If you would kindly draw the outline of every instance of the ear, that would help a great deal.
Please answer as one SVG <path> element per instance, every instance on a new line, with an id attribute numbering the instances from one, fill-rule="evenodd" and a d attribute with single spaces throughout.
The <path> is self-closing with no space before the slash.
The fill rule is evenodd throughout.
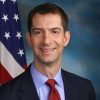
<path id="1" fill-rule="evenodd" d="M 31 36 L 29 32 L 26 33 L 26 38 L 27 42 L 29 45 L 30 47 L 31 45 Z"/>
<path id="2" fill-rule="evenodd" d="M 67 31 L 66 32 L 64 35 L 64 46 L 67 46 L 69 42 L 70 38 L 70 33 L 71 32 Z"/>

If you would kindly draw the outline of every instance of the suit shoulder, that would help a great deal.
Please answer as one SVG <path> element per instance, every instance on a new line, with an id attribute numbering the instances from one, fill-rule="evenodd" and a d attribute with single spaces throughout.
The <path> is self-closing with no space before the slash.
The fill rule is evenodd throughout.
<path id="1" fill-rule="evenodd" d="M 62 69 L 62 73 L 64 78 L 66 79 L 67 77 L 67 81 L 69 78 L 69 80 L 75 82 L 73 83 L 82 84 L 84 83 L 85 85 L 85 83 L 87 84 L 91 84 L 91 81 L 87 79 L 73 73 L 66 71 Z"/>
<path id="2" fill-rule="evenodd" d="M 29 74 L 29 71 L 27 71 L 23 73 L 18 76 L 12 80 L 0 86 L 0 94 L 3 94 L 7 92 L 8 93 L 10 93 L 14 91 L 18 91 L 18 90 L 23 82 L 23 80 L 27 80 L 25 79 L 29 76 L 28 72 Z M 27 77 L 27 75 L 28 75 L 28 76 Z"/>
<path id="3" fill-rule="evenodd" d="M 80 92 L 78 93 L 82 96 L 80 97 L 88 97 L 89 99 L 87 100 L 96 100 L 95 97 L 96 99 L 95 92 L 95 91 L 91 81 L 85 78 L 81 77 L 77 75 L 66 71 L 62 69 L 62 74 L 63 80 L 65 85 L 67 85 L 72 89 L 73 88 L 78 92 Z M 84 99 L 83 99 L 81 100 L 86 100 Z"/>
<path id="4" fill-rule="evenodd" d="M 16 86 L 21 83 L 22 78 L 23 74 L 20 75 L 12 80 L 0 86 L 0 93 L 3 91 L 9 91 L 10 93 L 10 89 L 11 91 L 14 87 L 18 87 Z"/>

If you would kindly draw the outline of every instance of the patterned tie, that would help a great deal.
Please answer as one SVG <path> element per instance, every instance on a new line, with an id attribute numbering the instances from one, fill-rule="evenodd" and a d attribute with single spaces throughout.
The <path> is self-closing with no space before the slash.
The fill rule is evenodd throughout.
<path id="1" fill-rule="evenodd" d="M 60 97 L 60 96 L 56 88 L 55 87 L 55 83 L 56 83 L 54 79 L 48 79 L 46 83 L 50 88 L 50 91 L 48 99 L 49 98 L 48 100 L 61 100 Z"/>

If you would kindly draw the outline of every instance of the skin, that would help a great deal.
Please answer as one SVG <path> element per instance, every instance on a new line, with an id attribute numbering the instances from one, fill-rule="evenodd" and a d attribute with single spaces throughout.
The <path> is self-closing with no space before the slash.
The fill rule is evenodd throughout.
<path id="1" fill-rule="evenodd" d="M 64 30 L 62 24 L 61 17 L 57 14 L 46 14 L 42 15 L 38 13 L 33 17 L 32 21 L 31 34 L 31 36 L 29 32 L 26 33 L 26 37 L 27 41 L 32 49 L 33 50 L 34 58 L 34 64 L 36 68 L 36 69 L 49 78 L 53 78 L 57 73 L 59 70 L 61 66 L 62 58 L 62 53 L 65 46 L 67 46 L 68 43 L 70 38 L 70 32 L 68 31 L 64 32 Z"/>

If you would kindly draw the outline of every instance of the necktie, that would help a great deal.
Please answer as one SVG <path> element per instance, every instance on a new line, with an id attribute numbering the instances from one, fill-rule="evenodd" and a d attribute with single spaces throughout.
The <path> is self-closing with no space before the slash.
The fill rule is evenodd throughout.
<path id="1" fill-rule="evenodd" d="M 50 91 L 48 99 L 49 98 L 48 100 L 60 100 L 60 96 L 56 88 L 55 87 L 55 83 L 56 83 L 54 79 L 48 79 L 46 83 L 50 88 Z"/>

